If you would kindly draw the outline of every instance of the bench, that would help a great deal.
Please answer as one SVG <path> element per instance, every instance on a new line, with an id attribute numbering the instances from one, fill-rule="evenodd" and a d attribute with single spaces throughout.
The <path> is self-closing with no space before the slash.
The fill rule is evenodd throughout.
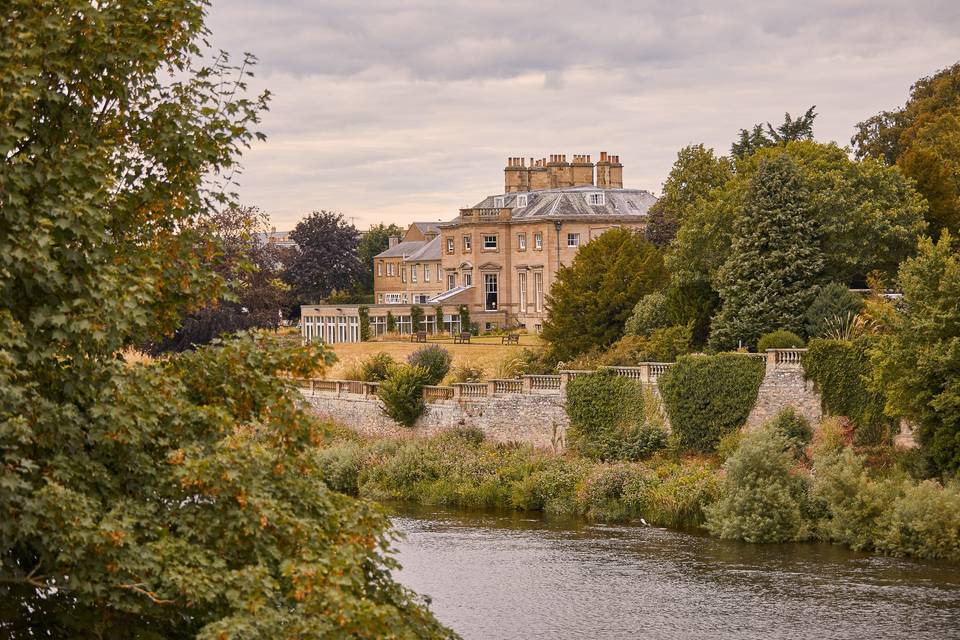
<path id="1" fill-rule="evenodd" d="M 502 336 L 501 343 L 504 344 L 519 344 L 519 334 L 509 334 Z"/>
<path id="2" fill-rule="evenodd" d="M 427 343 L 427 331 L 419 331 L 414 333 L 411 337 L 411 342 L 423 343 Z"/>
<path id="3" fill-rule="evenodd" d="M 454 343 L 466 344 L 470 343 L 470 341 L 472 334 L 469 332 L 462 332 L 454 335 Z"/>

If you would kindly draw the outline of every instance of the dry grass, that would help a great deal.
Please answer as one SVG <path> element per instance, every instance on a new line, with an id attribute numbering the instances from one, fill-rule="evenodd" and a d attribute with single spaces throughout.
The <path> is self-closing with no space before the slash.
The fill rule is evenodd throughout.
<path id="1" fill-rule="evenodd" d="M 499 363 L 506 358 L 519 356 L 524 347 L 539 348 L 541 344 L 540 339 L 533 335 L 520 335 L 520 345 L 502 345 L 500 336 L 478 337 L 473 338 L 470 344 L 454 344 L 451 338 L 435 340 L 431 338 L 427 344 L 439 344 L 449 351 L 453 359 L 452 366 L 468 366 L 482 368 L 487 376 L 493 377 L 496 373 Z M 338 361 L 324 376 L 329 379 L 337 379 L 345 370 L 364 358 L 381 351 L 388 353 L 397 361 L 405 361 L 409 354 L 426 345 L 420 343 L 413 343 L 407 341 L 383 341 L 359 343 L 346 343 L 333 345 Z"/>

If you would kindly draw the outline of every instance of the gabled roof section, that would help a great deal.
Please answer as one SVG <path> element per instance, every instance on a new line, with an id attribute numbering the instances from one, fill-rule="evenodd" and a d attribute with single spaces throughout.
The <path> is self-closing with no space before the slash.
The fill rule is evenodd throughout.
<path id="1" fill-rule="evenodd" d="M 439 222 L 415 222 L 411 223 L 423 234 L 426 235 L 432 233 L 439 233 Z"/>
<path id="2" fill-rule="evenodd" d="M 439 261 L 441 258 L 441 243 L 440 236 L 436 236 L 429 241 L 421 243 L 423 246 L 414 252 L 405 257 L 405 261 Z"/>
<path id="3" fill-rule="evenodd" d="M 405 241 L 397 244 L 376 255 L 375 258 L 398 257 L 403 258 L 416 252 L 423 248 L 428 243 L 424 241 Z"/>

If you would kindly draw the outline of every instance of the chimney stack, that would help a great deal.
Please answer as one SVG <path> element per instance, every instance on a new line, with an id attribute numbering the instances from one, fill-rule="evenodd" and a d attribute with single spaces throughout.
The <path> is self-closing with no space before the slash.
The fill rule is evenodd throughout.
<path id="1" fill-rule="evenodd" d="M 565 154 L 555 154 L 550 156 L 550 161 L 547 166 L 549 171 L 550 183 L 550 188 L 562 188 L 571 187 L 573 183 L 572 166 L 567 162 Z"/>
<path id="2" fill-rule="evenodd" d="M 594 184 L 594 164 L 592 163 L 590 155 L 581 155 L 575 154 L 571 165 L 572 183 L 574 187 Z"/>
<path id="3" fill-rule="evenodd" d="M 388 239 L 388 248 L 392 248 L 399 244 L 400 240 L 400 237 L 396 236 L 390 236 Z"/>
<path id="4" fill-rule="evenodd" d="M 507 159 L 507 165 L 504 170 L 505 174 L 504 193 L 511 193 L 530 190 L 530 175 L 525 163 L 525 159 L 520 157 L 512 157 Z"/>
<path id="5" fill-rule="evenodd" d="M 597 175 L 596 182 L 597 186 L 604 189 L 623 188 L 623 180 L 622 169 L 623 165 L 619 161 L 619 156 L 611 155 L 604 151 L 600 153 L 600 159 L 596 165 Z"/>

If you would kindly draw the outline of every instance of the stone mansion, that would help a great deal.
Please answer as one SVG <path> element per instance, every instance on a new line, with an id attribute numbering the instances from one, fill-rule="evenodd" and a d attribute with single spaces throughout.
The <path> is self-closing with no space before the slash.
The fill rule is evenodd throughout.
<path id="1" fill-rule="evenodd" d="M 393 316 L 398 332 L 412 332 L 410 308 L 419 304 L 424 310 L 424 330 L 436 333 L 436 310 L 440 306 L 445 320 L 441 331 L 461 331 L 458 310 L 462 304 L 469 308 L 471 320 L 482 330 L 516 327 L 539 333 L 546 315 L 545 301 L 560 265 L 569 265 L 580 246 L 613 227 L 644 228 L 649 208 L 657 199 L 647 190 L 623 188 L 623 167 L 618 157 L 602 151 L 595 165 L 589 155 L 574 155 L 571 162 L 562 154 L 540 159 L 508 158 L 503 193 L 488 196 L 448 222 L 414 222 L 401 238 L 391 238 L 387 249 L 374 257 L 374 304 L 368 306 L 371 329 L 378 335 L 387 331 L 387 312 Z M 359 341 L 359 305 L 305 305 L 301 308 L 303 337 L 332 343 Z"/>

